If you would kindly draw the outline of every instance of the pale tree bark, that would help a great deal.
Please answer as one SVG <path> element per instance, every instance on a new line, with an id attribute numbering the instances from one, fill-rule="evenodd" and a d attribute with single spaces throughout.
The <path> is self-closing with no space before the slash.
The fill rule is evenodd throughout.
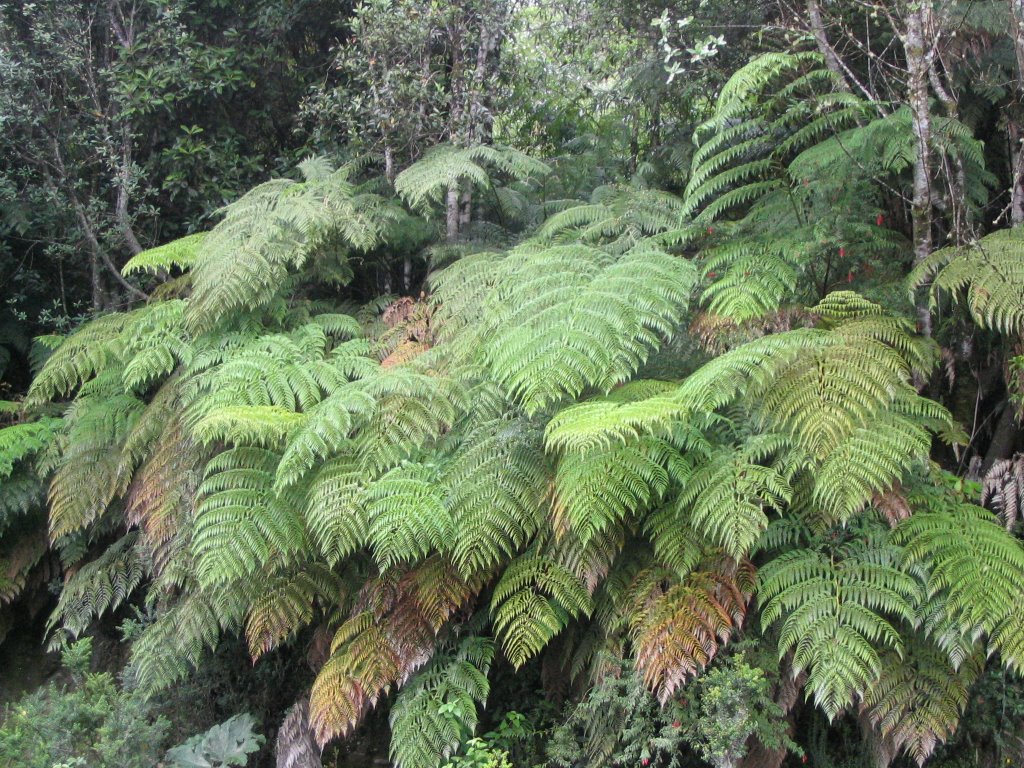
<path id="1" fill-rule="evenodd" d="M 824 56 L 827 67 L 834 73 L 839 76 L 838 81 L 840 87 L 849 93 L 850 88 L 846 81 L 842 63 L 829 41 L 818 0 L 807 0 L 806 8 L 810 29 L 820 53 Z"/>
<path id="2" fill-rule="evenodd" d="M 1011 109 L 1007 110 L 1008 134 L 1010 145 L 1011 171 L 1010 200 L 1010 219 L 1013 226 L 1024 224 L 1024 152 L 1022 152 L 1022 141 L 1024 141 L 1024 127 L 1021 123 L 1024 110 L 1024 0 L 1009 0 L 1011 23 L 1011 31 L 1013 37 L 1017 70 L 1015 99 Z"/>
<path id="3" fill-rule="evenodd" d="M 448 242 L 453 242 L 458 239 L 459 233 L 460 199 L 459 189 L 457 185 L 453 184 L 447 191 L 446 200 L 446 234 Z"/>
<path id="4" fill-rule="evenodd" d="M 911 0 L 907 7 L 903 40 L 907 66 L 907 95 L 912 117 L 912 128 L 916 147 L 911 206 L 914 263 L 919 264 L 931 254 L 933 247 L 932 223 L 933 217 L 931 182 L 933 166 L 931 115 L 929 101 L 929 74 L 934 53 L 934 41 L 925 36 L 932 26 L 930 0 Z M 918 303 L 917 311 L 921 334 L 931 336 L 931 318 L 927 302 Z"/>
<path id="5" fill-rule="evenodd" d="M 824 18 L 818 0 L 807 0 L 806 9 L 808 26 L 818 49 L 822 55 L 829 70 L 837 75 L 837 86 L 845 92 L 852 92 L 851 84 L 866 98 L 870 101 L 879 101 L 869 86 L 861 81 L 839 55 L 829 39 Z"/>
<path id="6" fill-rule="evenodd" d="M 492 117 L 487 101 L 489 81 L 496 67 L 501 43 L 507 31 L 508 7 L 504 0 L 480 3 L 465 10 L 449 30 L 449 40 L 452 50 L 449 132 L 453 144 L 466 147 L 475 146 L 490 141 L 492 126 Z M 448 241 L 454 241 L 472 222 L 472 188 L 453 185 L 448 191 L 446 199 L 446 230 Z M 471 35 L 469 26 L 474 20 L 479 26 L 476 42 L 475 56 L 463 47 Z"/>

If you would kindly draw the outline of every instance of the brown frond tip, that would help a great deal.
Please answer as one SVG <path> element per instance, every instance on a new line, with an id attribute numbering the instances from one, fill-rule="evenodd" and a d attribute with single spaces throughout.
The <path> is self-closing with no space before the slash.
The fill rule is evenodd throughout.
<path id="1" fill-rule="evenodd" d="M 900 485 L 896 484 L 887 491 L 875 494 L 872 499 L 872 504 L 882 515 L 888 523 L 890 527 L 895 528 L 899 522 L 910 517 L 912 512 L 908 502 L 903 494 Z"/>
<path id="2" fill-rule="evenodd" d="M 1011 458 L 995 462 L 982 481 L 982 504 L 991 506 L 997 513 L 1008 530 L 1012 528 L 1020 517 L 1021 509 L 1024 504 L 1024 454 L 1017 453 Z"/>
<path id="3" fill-rule="evenodd" d="M 403 574 L 388 572 L 368 581 L 358 595 L 352 616 L 335 632 L 330 655 L 313 684 L 310 702 L 310 721 L 317 741 L 321 746 L 334 738 L 348 735 L 362 718 L 392 686 L 403 684 L 432 657 L 442 628 L 449 618 L 479 590 L 480 586 L 463 582 L 452 563 L 436 555 Z"/>
<path id="4" fill-rule="evenodd" d="M 275 768 L 322 768 L 320 753 L 309 719 L 309 697 L 304 697 L 291 706 L 278 732 L 275 748 L 276 759 Z"/>
<path id="5" fill-rule="evenodd" d="M 24 589 L 27 583 L 29 573 L 43 558 L 47 551 L 48 544 L 44 530 L 39 530 L 18 540 L 5 552 L 0 552 L 0 606 L 13 601 Z"/>
<path id="6" fill-rule="evenodd" d="M 814 316 L 801 306 L 786 307 L 740 322 L 730 317 L 712 312 L 701 312 L 697 313 L 688 330 L 704 351 L 713 354 L 721 354 L 746 342 L 768 334 L 784 332 L 797 328 L 813 327 Z"/>
<path id="7" fill-rule="evenodd" d="M 637 665 L 642 672 L 645 684 L 654 691 L 661 704 L 667 703 L 679 689 L 708 665 L 745 617 L 749 596 L 739 584 L 746 579 L 746 568 L 737 568 L 730 572 L 726 570 L 709 570 L 694 572 L 682 583 L 670 584 L 651 571 L 640 573 L 634 583 L 631 625 Z"/>
<path id="8" fill-rule="evenodd" d="M 426 300 L 415 300 L 409 297 L 401 297 L 387 306 L 382 314 L 381 319 L 387 329 L 377 338 L 378 356 L 383 367 L 388 367 L 406 362 L 432 347 L 435 342 L 435 333 L 432 324 L 434 304 Z"/>

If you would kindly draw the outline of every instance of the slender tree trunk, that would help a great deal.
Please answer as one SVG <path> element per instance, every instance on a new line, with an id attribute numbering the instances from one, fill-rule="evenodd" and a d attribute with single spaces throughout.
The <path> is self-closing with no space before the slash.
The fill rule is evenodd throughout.
<path id="1" fill-rule="evenodd" d="M 1024 142 L 1024 131 L 1018 118 L 1013 113 L 1018 110 L 1011 109 L 1007 111 L 1008 118 L 1008 125 L 1007 129 L 1009 144 L 1009 154 L 1011 167 L 1010 190 L 1010 219 L 1012 227 L 1024 224 L 1024 151 L 1022 151 L 1022 142 Z M 1017 105 L 1017 109 L 1020 109 L 1021 105 Z"/>
<path id="2" fill-rule="evenodd" d="M 1017 68 L 1016 89 L 1014 103 L 1007 112 L 1008 134 L 1010 145 L 1011 172 L 1010 187 L 1010 217 L 1013 227 L 1024 223 L 1024 152 L 1022 152 L 1022 141 L 1024 141 L 1024 129 L 1021 124 L 1021 116 L 1024 111 L 1024 0 L 1009 0 L 1011 24 Z"/>
<path id="3" fill-rule="evenodd" d="M 914 263 L 918 264 L 930 255 L 933 246 L 931 178 L 932 174 L 932 132 L 929 102 L 930 41 L 926 39 L 927 21 L 930 15 L 929 0 L 911 0 L 907 11 L 904 41 L 908 72 L 908 101 L 912 116 L 912 128 L 916 146 L 916 158 L 913 177 L 912 216 Z M 921 333 L 931 336 L 931 318 L 926 300 L 922 301 L 917 308 Z"/>
<path id="4" fill-rule="evenodd" d="M 462 192 L 460 201 L 459 218 L 459 232 L 465 232 L 471 223 L 472 219 L 472 193 L 468 185 Z"/>
<path id="5" fill-rule="evenodd" d="M 100 270 L 99 258 L 95 251 L 90 251 L 90 258 L 91 302 L 91 307 L 93 314 L 99 313 L 103 308 L 105 303 Z"/>
<path id="6" fill-rule="evenodd" d="M 838 76 L 838 81 L 841 88 L 846 91 L 850 90 L 845 77 L 844 68 L 835 51 L 829 43 L 820 7 L 818 0 L 807 0 L 806 8 L 810 29 L 820 53 L 824 56 L 826 67 Z"/>
<path id="7" fill-rule="evenodd" d="M 447 191 L 446 200 L 446 229 L 447 239 L 449 243 L 456 241 L 459 235 L 460 201 L 459 189 L 457 185 L 453 184 Z"/>
<path id="8" fill-rule="evenodd" d="M 121 162 L 117 178 L 117 196 L 115 209 L 117 222 L 129 251 L 133 255 L 140 253 L 143 249 L 136 236 L 128 209 L 129 199 L 129 187 L 131 183 L 132 142 L 130 125 L 126 125 L 122 128 L 121 151 Z"/>

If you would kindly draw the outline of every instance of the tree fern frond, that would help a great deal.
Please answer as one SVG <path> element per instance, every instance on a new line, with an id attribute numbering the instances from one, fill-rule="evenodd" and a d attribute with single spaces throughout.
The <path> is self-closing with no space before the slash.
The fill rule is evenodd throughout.
<path id="1" fill-rule="evenodd" d="M 138 544 L 138 533 L 130 532 L 109 547 L 96 559 L 78 569 L 65 584 L 56 607 L 49 620 L 48 626 L 51 631 L 59 624 L 61 628 L 59 639 L 76 638 L 97 618 L 107 612 L 112 611 L 125 602 L 149 571 L 149 564 Z"/>
<path id="2" fill-rule="evenodd" d="M 476 705 L 485 703 L 489 690 L 487 675 L 494 650 L 493 643 L 489 639 L 470 636 L 463 639 L 451 653 L 436 656 L 402 688 L 391 711 L 390 720 L 392 731 L 391 758 L 398 768 L 439 768 L 475 730 L 478 719 Z"/>
<path id="3" fill-rule="evenodd" d="M 899 551 L 877 537 L 851 542 L 830 555 L 809 549 L 788 551 L 766 564 L 758 574 L 758 595 L 763 607 L 761 621 L 766 629 L 782 618 L 779 656 L 793 650 L 794 671 L 808 670 L 807 689 L 830 719 L 848 707 L 877 681 L 882 671 L 880 649 L 902 650 L 902 639 L 891 617 L 913 623 L 920 586 L 900 568 Z"/>
<path id="4" fill-rule="evenodd" d="M 347 178 L 348 169 L 326 172 L 324 163 L 306 164 L 301 167 L 312 175 L 303 182 L 277 178 L 258 186 L 223 210 L 225 218 L 202 240 L 192 264 L 193 289 L 186 315 L 186 327 L 193 332 L 207 331 L 233 312 L 266 306 L 277 293 L 290 269 L 301 267 L 327 238 L 336 236 L 352 248 L 365 250 L 379 242 L 382 233 L 380 217 L 374 214 L 375 199 L 357 195 Z"/>
<path id="5" fill-rule="evenodd" d="M 962 634 L 981 632 L 989 635 L 990 648 L 1000 651 L 1005 665 L 1019 667 L 1024 661 L 1024 625 L 1019 619 L 1016 608 L 1024 591 L 1024 548 L 988 510 L 968 504 L 958 504 L 940 508 L 919 510 L 894 530 L 894 538 L 904 546 L 907 563 L 925 568 L 929 595 L 941 595 L 945 621 Z"/>
<path id="6" fill-rule="evenodd" d="M 550 171 L 546 164 L 512 148 L 483 145 L 466 148 L 449 145 L 439 145 L 430 150 L 423 158 L 397 175 L 394 184 L 396 192 L 414 208 L 422 209 L 431 202 L 439 201 L 450 188 L 462 189 L 462 185 L 468 184 L 479 187 L 488 187 L 491 182 L 488 166 L 498 170 L 514 179 L 526 179 L 532 176 L 542 176 Z"/>
<path id="7" fill-rule="evenodd" d="M 631 632 L 636 651 L 636 664 L 643 674 L 645 684 L 653 690 L 663 706 L 684 685 L 707 666 L 743 619 L 749 595 L 744 593 L 726 571 L 707 570 L 691 573 L 681 583 L 665 585 L 665 574 L 654 571 L 639 574 L 631 590 Z"/>
<path id="8" fill-rule="evenodd" d="M 515 251 L 501 263 L 503 274 L 502 288 L 492 290 L 482 299 L 483 324 L 466 346 L 485 363 L 500 384 L 531 413 L 566 396 L 575 396 L 589 388 L 606 391 L 627 380 L 657 347 L 675 332 L 687 302 L 694 275 L 690 263 L 657 250 L 640 246 L 615 261 L 598 249 L 575 245 L 536 250 L 528 248 Z M 445 303 L 448 295 L 441 290 L 438 298 Z"/>
<path id="9" fill-rule="evenodd" d="M 669 474 L 664 465 L 679 455 L 664 441 L 648 438 L 626 446 L 568 454 L 559 462 L 554 480 L 554 515 L 556 527 L 562 520 L 585 546 L 592 536 L 599 534 L 611 525 L 621 522 L 659 500 L 669 487 Z"/>
<path id="10" fill-rule="evenodd" d="M 266 449 L 254 447 L 236 447 L 220 453 L 206 465 L 204 480 L 199 488 L 197 505 L 192 528 L 192 550 L 195 556 L 197 577 L 203 587 L 229 583 L 250 574 L 272 559 L 287 559 L 304 547 L 304 531 L 294 499 L 274 495 L 272 487 L 279 455 Z"/>
<path id="11" fill-rule="evenodd" d="M 962 295 L 972 316 L 979 325 L 1010 334 L 1016 334 L 1024 330 L 1024 232 L 1019 228 L 996 231 L 967 246 L 943 248 L 936 251 L 915 267 L 908 279 L 911 290 L 931 282 L 931 302 L 934 307 L 940 291 L 947 291 L 955 297 Z"/>
<path id="12" fill-rule="evenodd" d="M 984 666 L 976 654 L 965 663 L 953 668 L 945 654 L 921 638 L 916 638 L 907 645 L 903 656 L 890 652 L 882 657 L 882 673 L 877 682 L 867 690 L 862 707 L 871 723 L 899 749 L 906 751 L 921 767 L 932 754 L 937 746 L 947 740 L 955 731 L 967 702 L 969 690 Z"/>
<path id="13" fill-rule="evenodd" d="M 589 614 L 592 608 L 592 600 L 581 581 L 549 559 L 533 556 L 521 556 L 508 565 L 494 590 L 491 607 L 495 630 L 499 634 L 503 651 L 512 665 L 517 669 L 538 652 L 575 617 Z"/>
<path id="14" fill-rule="evenodd" d="M 314 604 L 316 597 L 321 596 L 329 600 L 336 600 L 341 592 L 340 583 L 336 575 L 323 568 L 312 567 L 296 573 L 278 576 L 271 579 L 262 592 L 253 602 L 246 619 L 245 634 L 253 660 L 274 649 L 309 623 L 314 615 Z"/>
<path id="15" fill-rule="evenodd" d="M 182 270 L 186 270 L 192 267 L 207 235 L 204 231 L 182 237 L 159 246 L 145 250 L 131 258 L 124 266 L 121 271 L 125 276 L 141 272 L 153 274 L 158 274 L 162 272 L 169 272 L 176 267 Z"/>

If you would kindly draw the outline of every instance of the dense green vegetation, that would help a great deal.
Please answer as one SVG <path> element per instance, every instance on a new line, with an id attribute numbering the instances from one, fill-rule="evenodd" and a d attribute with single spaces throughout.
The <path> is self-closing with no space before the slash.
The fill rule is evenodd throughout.
<path id="1" fill-rule="evenodd" d="M 1017 2 L 779 3 L 579 0 L 337 3 L 273 0 L 11 0 L 0 4 L 0 281 L 0 621 L 0 640 L 20 632 L 64 659 L 60 671 L 0 713 L 0 762 L 16 766 L 363 765 L 383 757 L 401 768 L 560 766 L 1007 765 L 1024 763 L 1024 613 L 1022 401 L 1024 394 L 1024 11 Z"/>

